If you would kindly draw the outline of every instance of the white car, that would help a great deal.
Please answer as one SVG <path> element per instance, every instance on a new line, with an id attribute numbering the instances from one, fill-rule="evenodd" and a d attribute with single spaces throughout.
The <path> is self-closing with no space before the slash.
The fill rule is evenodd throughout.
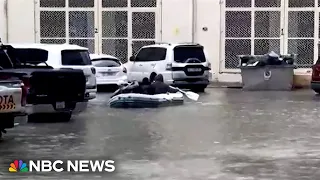
<path id="1" fill-rule="evenodd" d="M 128 81 L 138 80 L 140 83 L 145 76 L 151 80 L 158 74 L 162 74 L 164 78 L 164 82 L 171 85 L 184 88 L 188 88 L 192 89 L 196 91 L 202 91 L 206 88 L 209 83 L 211 64 L 208 60 L 203 46 L 199 44 L 187 43 L 169 44 L 171 43 L 156 43 L 156 44 L 145 46 L 141 48 L 138 52 L 136 56 L 131 56 L 130 59 L 128 73 Z"/>
<path id="2" fill-rule="evenodd" d="M 97 85 L 119 85 L 127 83 L 127 70 L 117 57 L 115 57 L 110 55 L 98 54 L 90 54 L 91 61 L 94 66 L 96 70 Z"/>
<path id="3" fill-rule="evenodd" d="M 77 45 L 65 44 L 44 44 L 33 43 L 29 44 L 9 44 L 18 50 L 28 50 L 33 49 L 42 50 L 46 51 L 48 55 L 47 55 L 45 63 L 41 63 L 38 65 L 48 65 L 54 68 L 67 68 L 83 70 L 86 77 L 86 88 L 85 99 L 90 100 L 96 98 L 97 89 L 96 76 L 95 78 L 96 71 L 94 67 L 91 62 L 88 50 L 88 48 L 82 47 Z M 40 54 L 31 54 L 36 51 L 30 51 L 30 57 L 44 57 Z M 36 52 L 41 52 L 40 50 Z"/>

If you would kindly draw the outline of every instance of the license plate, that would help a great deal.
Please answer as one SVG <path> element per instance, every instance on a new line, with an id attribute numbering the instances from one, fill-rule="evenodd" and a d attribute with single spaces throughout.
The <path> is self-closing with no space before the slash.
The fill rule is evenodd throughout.
<path id="1" fill-rule="evenodd" d="M 201 72 L 203 70 L 200 68 L 188 68 L 188 72 Z"/>
<path id="2" fill-rule="evenodd" d="M 56 102 L 56 109 L 64 109 L 65 107 L 65 102 Z"/>

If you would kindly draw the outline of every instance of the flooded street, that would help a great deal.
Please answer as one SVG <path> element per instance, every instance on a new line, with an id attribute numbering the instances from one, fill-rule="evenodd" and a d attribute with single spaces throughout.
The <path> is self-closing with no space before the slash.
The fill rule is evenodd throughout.
<path id="1" fill-rule="evenodd" d="M 253 179 L 264 180 L 270 179 L 277 180 L 293 180 L 316 179 L 320 178 L 320 97 L 314 95 L 312 91 L 306 90 L 291 92 L 244 92 L 238 89 L 207 89 L 207 93 L 201 94 L 198 102 L 187 101 L 183 106 L 168 107 L 155 109 L 111 109 L 106 105 L 110 94 L 106 93 L 99 94 L 97 99 L 91 101 L 87 112 L 73 118 L 72 122 L 66 123 L 30 123 L 20 126 L 8 131 L 0 145 L 0 179 L 35 179 L 39 180 L 52 179 L 65 179 L 88 180 L 99 179 L 122 180 L 245 180 Z M 9 164 L 15 159 L 55 160 L 96 159 L 115 159 L 117 172 L 113 173 L 84 173 L 74 174 L 65 172 L 61 173 L 8 173 Z"/>

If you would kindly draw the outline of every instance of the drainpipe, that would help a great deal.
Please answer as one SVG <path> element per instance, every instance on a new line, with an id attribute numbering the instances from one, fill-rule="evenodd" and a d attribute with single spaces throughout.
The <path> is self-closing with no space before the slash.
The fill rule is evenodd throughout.
<path id="1" fill-rule="evenodd" d="M 192 43 L 195 43 L 195 38 L 196 28 L 197 12 L 197 0 L 192 0 Z"/>
<path id="2" fill-rule="evenodd" d="M 9 29 L 8 24 L 9 26 L 8 15 L 8 0 L 4 0 L 4 10 L 5 26 L 5 42 L 8 43 L 9 37 Z"/>

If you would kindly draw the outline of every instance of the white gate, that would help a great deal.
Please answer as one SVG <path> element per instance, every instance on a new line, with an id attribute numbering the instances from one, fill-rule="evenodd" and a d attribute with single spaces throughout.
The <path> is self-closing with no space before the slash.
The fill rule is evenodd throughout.
<path id="1" fill-rule="evenodd" d="M 99 12 L 100 16 L 99 25 L 100 29 L 99 38 L 99 52 L 102 53 L 114 55 L 120 58 L 124 61 L 141 47 L 149 44 L 153 44 L 160 34 L 158 17 L 160 14 L 158 13 L 159 9 L 159 3 L 155 0 L 127 0 L 115 0 L 111 1 L 103 0 L 101 5 L 99 5 Z"/>
<path id="2" fill-rule="evenodd" d="M 311 66 L 318 57 L 318 52 L 319 30 L 319 13 L 318 0 L 305 0 L 301 1 L 295 0 L 286 0 L 286 21 L 285 40 L 286 38 L 285 52 L 290 53 L 294 53 L 298 54 L 297 64 L 299 65 L 300 70 L 304 70 L 306 68 L 310 68 Z"/>
<path id="3" fill-rule="evenodd" d="M 221 39 L 221 49 L 220 72 L 239 72 L 238 66 L 240 62 L 235 55 L 250 54 L 264 54 L 271 51 L 283 54 L 290 53 L 294 53 L 298 54 L 298 58 L 297 62 L 300 68 L 309 68 L 313 63 L 318 53 L 317 44 L 318 38 L 314 38 L 318 31 L 319 22 L 314 20 L 319 17 L 315 12 L 318 6 L 314 0 L 263 0 L 225 0 L 221 5 L 222 10 Z"/>
<path id="4" fill-rule="evenodd" d="M 96 51 L 97 36 L 95 32 L 95 29 L 97 26 L 96 20 L 98 15 L 96 10 L 98 7 L 94 0 L 85 0 L 81 1 L 75 0 L 37 0 L 37 6 L 35 18 L 36 26 L 36 32 L 37 42 L 46 43 L 55 43 L 59 44 L 66 43 L 77 44 L 89 48 L 92 53 Z"/>
<path id="5" fill-rule="evenodd" d="M 125 61 L 142 46 L 154 43 L 160 34 L 160 26 L 159 15 L 160 3 L 155 0 L 81 0 L 38 0 L 37 5 L 35 18 L 37 33 L 37 42 L 46 43 L 64 43 L 77 44 L 81 46 L 88 47 L 91 53 L 103 53 L 113 55 Z"/>

